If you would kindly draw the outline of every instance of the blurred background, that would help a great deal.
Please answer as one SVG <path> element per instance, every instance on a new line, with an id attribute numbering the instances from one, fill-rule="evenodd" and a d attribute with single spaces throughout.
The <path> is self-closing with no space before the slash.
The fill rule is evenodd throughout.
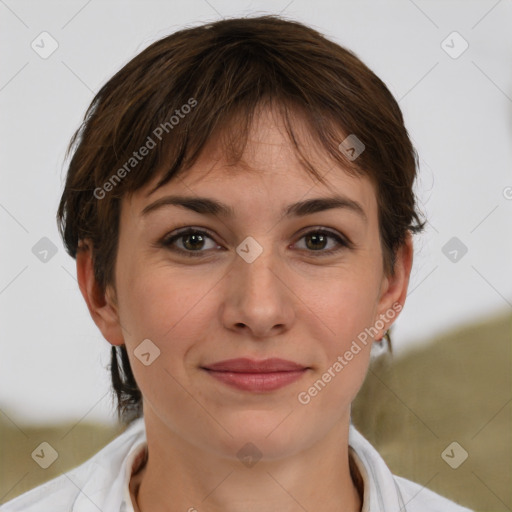
<path id="1" fill-rule="evenodd" d="M 3 113 L 0 123 L 1 157 L 0 222 L 4 242 L 1 246 L 0 287 L 1 364 L 0 375 L 0 504 L 83 461 L 123 430 L 116 422 L 108 374 L 109 347 L 90 317 L 77 285 L 75 262 L 65 252 L 56 228 L 55 215 L 65 176 L 65 149 L 95 93 L 122 65 L 155 40 L 181 28 L 228 17 L 277 13 L 306 23 L 352 51 L 384 81 L 399 102 L 410 135 L 421 159 L 416 191 L 420 207 L 429 221 L 425 232 L 415 238 L 415 257 L 406 305 L 393 327 L 393 357 L 385 356 L 374 363 L 354 407 L 353 422 L 378 449 L 393 471 L 477 510 L 512 511 L 511 425 L 512 215 L 512 4 L 508 1 L 318 1 L 314 4 L 301 0 L 247 2 L 230 0 L 154 1 L 53 1 L 1 0 L 0 5 L 0 107 Z M 30 454 L 44 440 L 58 451 L 58 460 L 45 470 L 36 465 Z M 467 452 L 467 459 L 454 470 L 441 455 L 453 448 Z"/>

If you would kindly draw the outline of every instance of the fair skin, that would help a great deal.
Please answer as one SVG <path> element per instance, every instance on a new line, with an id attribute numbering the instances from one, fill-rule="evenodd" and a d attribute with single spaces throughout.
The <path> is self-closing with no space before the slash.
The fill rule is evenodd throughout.
<path id="1" fill-rule="evenodd" d="M 362 503 L 349 471 L 348 442 L 350 406 L 365 378 L 372 340 L 306 405 L 297 400 L 298 393 L 308 390 L 366 328 L 372 326 L 396 304 L 404 305 L 412 262 L 411 236 L 397 254 L 394 277 L 384 275 L 375 190 L 367 178 L 353 177 L 324 158 L 304 136 L 308 159 L 327 177 L 327 186 L 312 179 L 300 165 L 277 115 L 272 117 L 266 109 L 254 124 L 241 162 L 228 168 L 213 139 L 190 170 L 145 197 L 156 181 L 123 200 L 114 287 L 101 294 L 94 279 L 90 250 L 77 254 L 77 270 L 80 287 L 92 317 L 107 340 L 114 345 L 126 345 L 136 380 L 142 392 L 149 458 L 140 476 L 136 502 L 142 512 L 178 511 L 253 512 L 264 510 L 346 512 L 360 511 Z M 277 356 L 309 367 L 298 380 L 274 391 L 257 392 L 235 389 L 212 377 L 202 366 L 238 356 L 260 360 Z M 142 215 L 141 210 L 158 199 L 170 195 L 214 198 L 233 209 L 234 216 L 203 214 L 173 204 Z M 360 204 L 367 219 L 348 207 L 326 209 L 302 216 L 282 216 L 282 210 L 292 203 L 340 194 Z M 186 225 L 207 232 L 202 244 L 187 235 L 166 247 L 156 243 Z M 147 367 L 133 355 L 135 348 L 147 338 L 160 349 L 160 356 Z M 253 237 L 264 250 L 251 264 L 244 260 L 235 250 L 247 236 Z M 263 455 L 251 468 L 241 463 L 236 453 L 250 441 Z M 345 248 L 333 238 L 313 238 L 320 228 L 348 239 L 354 246 Z M 394 320 L 389 320 L 375 337 L 379 340 Z M 178 250 L 199 253 L 198 258 L 181 255 Z"/>

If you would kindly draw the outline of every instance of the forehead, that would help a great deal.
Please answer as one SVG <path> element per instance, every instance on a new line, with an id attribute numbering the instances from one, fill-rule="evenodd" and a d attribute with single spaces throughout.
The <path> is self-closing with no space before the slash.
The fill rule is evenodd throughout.
<path id="1" fill-rule="evenodd" d="M 147 205 L 171 193 L 192 196 L 213 196 L 237 208 L 254 207 L 269 209 L 312 197 L 342 195 L 360 204 L 368 217 L 376 216 L 377 206 L 374 187 L 369 178 L 351 175 L 327 154 L 325 149 L 313 138 L 303 122 L 298 117 L 293 124 L 294 135 L 303 155 L 324 179 L 326 183 L 321 183 L 307 171 L 307 167 L 291 141 L 281 116 L 269 108 L 262 108 L 255 114 L 241 158 L 234 162 L 226 156 L 226 131 L 218 131 L 206 144 L 193 166 L 153 191 L 161 176 L 161 172 L 148 184 L 134 193 L 128 200 L 126 206 L 139 216 Z"/>

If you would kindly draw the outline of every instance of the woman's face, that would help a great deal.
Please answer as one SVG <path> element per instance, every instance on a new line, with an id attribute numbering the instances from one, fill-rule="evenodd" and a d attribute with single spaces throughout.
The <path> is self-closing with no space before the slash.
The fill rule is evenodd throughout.
<path id="1" fill-rule="evenodd" d="M 300 165 L 280 123 L 266 114 L 253 127 L 242 162 L 227 168 L 212 141 L 191 170 L 147 196 L 152 184 L 123 200 L 115 278 L 116 282 L 118 337 L 113 327 L 102 329 L 109 342 L 126 344 L 134 375 L 144 397 L 144 417 L 199 448 L 234 457 L 240 448 L 250 441 L 268 458 L 279 458 L 308 448 L 337 426 L 348 425 L 351 404 L 362 383 L 367 369 L 372 338 L 365 329 L 377 326 L 375 337 L 380 338 L 398 314 L 396 300 L 404 298 L 411 264 L 394 281 L 384 277 L 374 188 L 367 179 L 354 178 L 313 152 L 313 146 L 306 147 L 309 159 L 326 178 L 328 185 L 318 184 Z M 278 358 L 296 363 L 302 369 L 291 374 L 243 375 L 204 369 L 216 363 L 237 358 L 263 359 Z M 188 207 L 174 204 L 154 206 L 168 196 L 190 200 Z M 221 212 L 208 213 L 200 199 L 222 204 Z M 322 200 L 344 198 L 349 206 L 331 207 Z M 186 228 L 195 232 L 178 237 Z M 316 199 L 308 209 L 304 203 Z M 382 328 L 383 314 L 388 320 Z"/>

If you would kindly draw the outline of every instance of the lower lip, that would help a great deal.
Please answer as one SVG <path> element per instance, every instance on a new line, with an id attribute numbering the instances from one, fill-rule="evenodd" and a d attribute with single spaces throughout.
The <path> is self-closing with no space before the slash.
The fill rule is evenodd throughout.
<path id="1" fill-rule="evenodd" d="M 301 370 L 281 372 L 263 373 L 245 373 L 225 372 L 206 370 L 210 375 L 226 384 L 238 389 L 255 392 L 272 391 L 281 388 L 298 380 L 304 375 L 306 369 Z"/>

